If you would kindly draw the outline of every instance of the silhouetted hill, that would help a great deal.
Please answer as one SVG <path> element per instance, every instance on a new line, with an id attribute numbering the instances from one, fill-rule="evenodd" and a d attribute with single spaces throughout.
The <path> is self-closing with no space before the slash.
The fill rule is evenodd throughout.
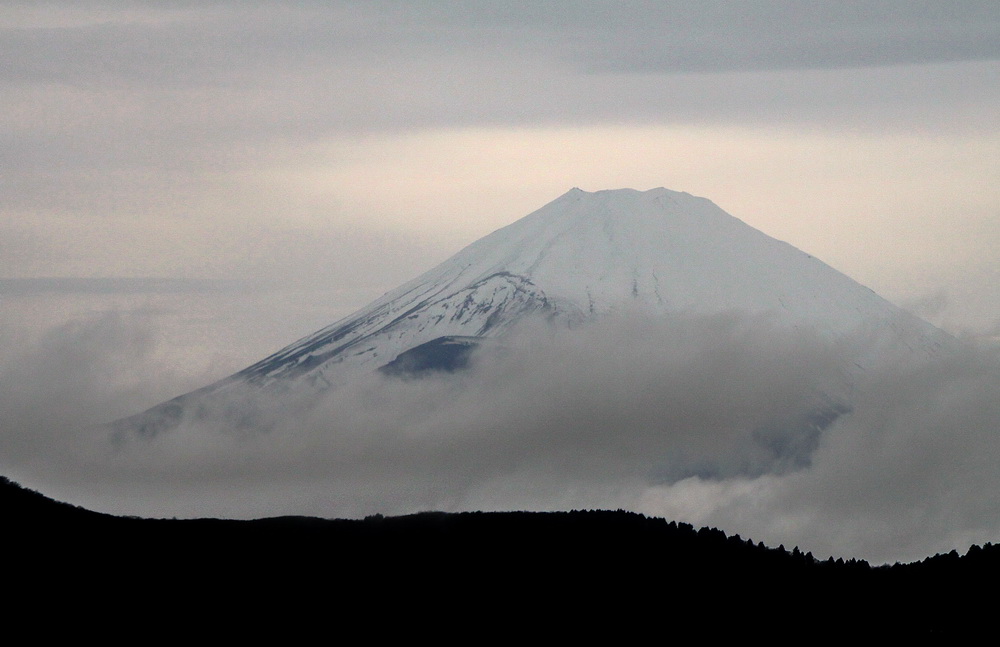
<path id="1" fill-rule="evenodd" d="M 910 564 L 874 568 L 864 561 L 819 560 L 796 549 L 772 548 L 714 529 L 694 527 L 625 511 L 583 511 L 548 513 L 434 513 L 349 520 L 285 517 L 247 521 L 207 519 L 189 520 L 138 519 L 100 514 L 55 501 L 0 477 L 5 553 L 17 563 L 32 566 L 7 582 L 19 591 L 49 594 L 56 588 L 81 594 L 96 582 L 115 594 L 120 608 L 162 604 L 182 596 L 186 603 L 212 604 L 222 610 L 267 601 L 270 611 L 322 607 L 336 597 L 343 608 L 369 604 L 463 608 L 516 602 L 520 606 L 556 603 L 592 613 L 674 613 L 706 608 L 741 617 L 772 613 L 780 616 L 827 611 L 881 614 L 882 620 L 902 623 L 894 631 L 942 630 L 975 606 L 975 592 L 1000 573 L 1000 547 L 974 547 L 963 557 L 954 552 Z M 923 624 L 910 626 L 890 612 L 898 607 Z"/>

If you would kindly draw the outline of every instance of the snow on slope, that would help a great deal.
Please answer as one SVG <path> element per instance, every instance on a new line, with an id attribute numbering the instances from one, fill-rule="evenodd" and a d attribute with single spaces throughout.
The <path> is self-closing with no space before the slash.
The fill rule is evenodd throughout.
<path id="1" fill-rule="evenodd" d="M 238 374 L 259 383 L 308 374 L 330 385 L 349 367 L 387 364 L 405 350 L 445 335 L 498 337 L 527 316 L 540 315 L 569 324 L 635 304 L 661 312 L 714 313 L 733 310 L 754 313 L 772 312 L 790 324 L 804 323 L 832 336 L 848 332 L 867 322 L 884 322 L 901 316 L 898 309 L 871 291 L 811 256 L 754 229 L 705 199 L 661 188 L 642 192 L 628 189 L 587 192 L 575 188 L 539 210 L 475 242 L 445 262 L 381 298 L 360 311 L 288 347 Z"/>
<path id="2" fill-rule="evenodd" d="M 293 344 L 226 379 L 121 422 L 155 434 L 206 394 L 245 390 L 246 384 L 307 393 L 345 384 L 361 373 L 370 373 L 394 361 L 402 353 L 444 337 L 480 338 L 501 337 L 527 320 L 543 319 L 567 327 L 623 309 L 638 307 L 651 312 L 705 314 L 725 312 L 770 313 L 784 325 L 807 326 L 832 339 L 864 326 L 876 329 L 897 326 L 901 320 L 918 333 L 904 342 L 913 350 L 932 355 L 945 334 L 907 314 L 863 286 L 802 251 L 759 232 L 703 198 L 659 188 L 643 192 L 629 189 L 588 192 L 575 188 L 531 214 L 476 241 L 446 261 L 353 314 Z"/>

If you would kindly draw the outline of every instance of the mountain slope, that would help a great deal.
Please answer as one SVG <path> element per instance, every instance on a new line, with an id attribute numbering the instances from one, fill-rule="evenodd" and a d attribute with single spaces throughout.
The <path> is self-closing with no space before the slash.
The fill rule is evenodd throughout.
<path id="1" fill-rule="evenodd" d="M 240 373 L 243 378 L 260 381 L 310 374 L 326 377 L 341 363 L 384 365 L 403 351 L 441 336 L 455 335 L 489 337 L 502 335 L 528 315 L 541 315 L 570 324 L 635 303 L 658 311 L 708 313 L 724 311 L 774 312 L 790 322 L 808 323 L 830 334 L 844 333 L 867 321 L 882 321 L 899 316 L 897 308 L 866 288 L 809 255 L 753 229 L 705 199 L 660 188 L 648 191 L 619 190 L 588 193 L 576 188 L 528 216 L 477 241 L 432 270 L 389 293 L 357 313 L 290 346 Z"/>
<path id="2" fill-rule="evenodd" d="M 908 315 L 863 286 L 811 256 L 750 227 L 706 199 L 660 188 L 642 192 L 628 189 L 591 192 L 574 189 L 527 216 L 469 245 L 450 259 L 345 318 L 293 344 L 224 380 L 123 422 L 153 434 L 180 415 L 182 409 L 206 396 L 251 386 L 281 391 L 317 392 L 349 382 L 354 376 L 391 365 L 385 372 L 398 372 L 400 355 L 446 346 L 424 346 L 436 340 L 500 338 L 527 321 L 544 320 L 567 328 L 618 311 L 635 308 L 655 313 L 713 314 L 722 312 L 769 313 L 786 326 L 809 326 L 831 340 L 860 327 L 896 326 L 902 320 L 919 332 L 911 348 L 929 354 L 941 343 L 940 331 Z"/>

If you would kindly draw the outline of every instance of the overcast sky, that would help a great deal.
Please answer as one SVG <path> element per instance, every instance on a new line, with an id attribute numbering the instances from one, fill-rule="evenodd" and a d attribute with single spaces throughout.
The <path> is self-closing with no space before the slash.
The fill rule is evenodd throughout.
<path id="1" fill-rule="evenodd" d="M 577 186 L 586 190 L 665 187 L 704 196 L 758 229 L 799 247 L 953 333 L 984 340 L 1000 334 L 1000 4 L 994 2 L 559 2 L 77 2 L 4 2 L 0 7 L 0 355 L 8 363 L 32 343 L 54 346 L 101 322 L 158 369 L 156 379 L 123 380 L 112 414 L 122 415 L 230 373 L 363 305 L 478 239 Z M 94 348 L 116 347 L 114 336 Z"/>

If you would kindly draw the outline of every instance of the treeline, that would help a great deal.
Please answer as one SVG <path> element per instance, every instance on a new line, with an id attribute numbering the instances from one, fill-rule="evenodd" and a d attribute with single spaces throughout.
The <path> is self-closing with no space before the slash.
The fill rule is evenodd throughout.
<path id="1" fill-rule="evenodd" d="M 862 560 L 819 558 L 798 549 L 774 548 L 722 532 L 622 511 L 427 513 L 398 517 L 371 516 L 363 520 L 326 520 L 298 516 L 249 521 L 140 519 L 100 514 L 52 500 L 0 477 L 0 505 L 5 555 L 14 563 L 31 565 L 17 583 L 28 590 L 82 595 L 96 582 L 114 592 L 118 605 L 162 604 L 178 596 L 216 605 L 247 604 L 247 595 L 258 603 L 313 607 L 333 594 L 350 596 L 346 604 L 403 602 L 468 608 L 507 601 L 529 606 L 556 601 L 597 612 L 633 610 L 638 613 L 672 613 L 698 607 L 743 614 L 851 608 L 860 614 L 905 607 L 909 621 L 940 630 L 940 623 L 972 607 L 975 592 L 1000 573 L 1000 547 L 990 545 L 892 566 L 873 566 Z"/>

